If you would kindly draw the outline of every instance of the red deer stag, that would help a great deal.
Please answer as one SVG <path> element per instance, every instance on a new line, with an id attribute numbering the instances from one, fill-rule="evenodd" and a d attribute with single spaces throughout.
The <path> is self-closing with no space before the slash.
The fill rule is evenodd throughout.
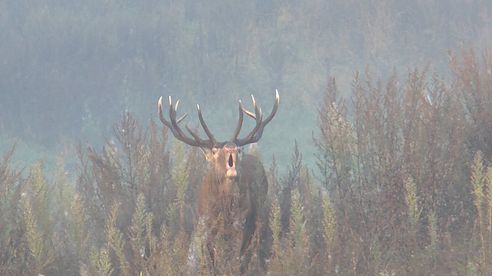
<path id="1" fill-rule="evenodd" d="M 256 103 L 254 96 L 252 96 L 254 112 L 247 111 L 239 100 L 239 117 L 237 125 L 231 139 L 224 142 L 218 142 L 204 121 L 199 105 L 197 107 L 199 121 L 208 139 L 201 138 L 197 133 L 185 125 L 187 133 L 179 126 L 187 114 L 177 118 L 177 112 L 179 100 L 174 104 L 169 96 L 169 121 L 164 118 L 162 107 L 162 96 L 158 102 L 158 110 L 161 122 L 167 127 L 177 139 L 185 143 L 202 149 L 209 164 L 209 169 L 199 189 L 197 209 L 199 217 L 205 229 L 205 253 L 209 268 L 213 274 L 222 273 L 237 273 L 237 265 L 242 275 L 247 269 L 254 249 L 259 256 L 260 264 L 263 268 L 267 249 L 255 248 L 252 242 L 254 235 L 260 236 L 260 243 L 269 243 L 264 240 L 268 232 L 268 206 L 267 199 L 268 185 L 265 171 L 261 162 L 256 156 L 249 154 L 240 154 L 240 147 L 257 142 L 261 137 L 265 127 L 273 118 L 277 111 L 279 103 L 278 91 L 276 91 L 275 103 L 269 116 L 264 119 L 262 111 Z M 243 138 L 239 138 L 243 122 L 244 113 L 255 120 L 255 127 Z M 238 245 L 221 253 L 215 244 L 218 238 L 226 243 Z M 227 265 L 218 265 L 218 261 Z M 261 229 L 258 229 L 257 225 L 261 225 Z"/>

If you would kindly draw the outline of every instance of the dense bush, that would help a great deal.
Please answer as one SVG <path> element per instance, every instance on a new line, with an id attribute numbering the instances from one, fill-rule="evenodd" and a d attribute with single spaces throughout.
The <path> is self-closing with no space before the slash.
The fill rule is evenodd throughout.
<path id="1" fill-rule="evenodd" d="M 492 88 L 491 61 L 487 56 L 478 60 L 471 51 L 459 56 L 452 56 L 453 81 L 447 82 L 425 71 L 413 70 L 401 83 L 396 75 L 385 81 L 373 81 L 370 73 L 354 75 L 351 98 L 341 98 L 334 78 L 327 88 L 319 112 L 319 130 L 314 138 L 317 149 L 317 166 L 314 170 L 304 164 L 302 154 L 295 144 L 290 165 L 282 177 L 275 158 L 267 169 L 269 179 L 271 251 L 267 258 L 267 271 L 261 270 L 259 255 L 254 256 L 249 269 L 254 274 L 268 273 L 272 275 L 399 275 L 450 274 L 471 275 L 492 273 L 492 125 Z M 190 273 L 190 256 L 195 263 L 196 273 L 208 274 L 207 259 L 199 249 L 205 229 L 198 223 L 194 209 L 198 186 L 206 168 L 199 151 L 175 143 L 169 144 L 166 129 L 151 122 L 147 129 L 142 128 L 129 113 L 114 128 L 114 140 L 108 140 L 101 150 L 85 146 L 78 146 L 78 170 L 73 180 L 65 171 L 63 160 L 59 160 L 57 173 L 47 177 L 40 161 L 24 172 L 12 167 L 13 149 L 5 153 L 0 167 L 0 275 L 14 275 L 181 275 Z M 230 272 L 239 271 L 236 263 L 227 260 L 223 266 Z M 253 242 L 259 243 L 261 237 L 255 237 Z M 225 242 L 216 246 L 231 246 Z"/>

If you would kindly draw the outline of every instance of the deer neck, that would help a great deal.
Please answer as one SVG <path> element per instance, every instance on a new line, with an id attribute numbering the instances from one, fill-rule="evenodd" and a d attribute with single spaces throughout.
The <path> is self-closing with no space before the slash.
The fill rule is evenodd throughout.
<path id="1" fill-rule="evenodd" d="M 214 185 L 215 186 L 213 190 L 216 192 L 218 196 L 227 196 L 231 195 L 231 196 L 235 194 L 237 189 L 238 177 L 232 178 L 227 177 L 223 174 L 218 173 L 214 171 L 212 177 L 209 177 L 213 179 Z"/>

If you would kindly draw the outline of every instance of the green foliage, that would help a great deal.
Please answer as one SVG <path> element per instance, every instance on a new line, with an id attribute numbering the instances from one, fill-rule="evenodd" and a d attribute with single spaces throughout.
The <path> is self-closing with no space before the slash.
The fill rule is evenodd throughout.
<path id="1" fill-rule="evenodd" d="M 411 226 L 415 228 L 417 225 L 420 214 L 418 203 L 417 192 L 416 186 L 414 182 L 411 177 L 407 177 L 405 181 L 406 201 L 408 208 L 408 210 L 410 221 Z"/>
<path id="2" fill-rule="evenodd" d="M 336 224 L 334 211 L 331 205 L 329 197 L 327 195 L 323 197 L 323 215 L 324 213 L 323 222 L 323 228 L 324 226 L 323 236 L 325 240 L 327 249 L 331 248 L 333 245 L 334 237 L 335 239 Z"/>
<path id="3" fill-rule="evenodd" d="M 22 196 L 22 180 L 20 174 L 12 168 L 11 162 L 15 147 L 11 147 L 4 155 L 0 163 L 0 246 L 3 250 L 0 250 L 0 274 L 12 274 L 27 273 L 27 267 L 21 264 L 27 262 L 25 254 L 26 250 L 25 246 L 20 244 L 19 237 L 23 236 L 23 230 L 22 213 L 18 205 Z"/>
<path id="4" fill-rule="evenodd" d="M 430 245 L 429 249 L 430 248 L 432 252 L 436 252 L 438 246 L 439 238 L 438 230 L 437 219 L 436 215 L 433 213 L 432 212 L 429 216 L 429 227 Z"/>
<path id="5" fill-rule="evenodd" d="M 399 84 L 395 74 L 386 81 L 373 81 L 368 71 L 363 78 L 357 73 L 354 78 L 352 95 L 350 101 L 339 96 L 335 80 L 330 82 L 319 113 L 320 128 L 315 140 L 317 151 L 318 178 L 323 186 L 327 187 L 331 196 L 336 224 L 335 240 L 330 249 L 334 267 L 347 274 L 362 273 L 377 274 L 381 272 L 421 274 L 431 272 L 437 274 L 466 269 L 451 260 L 470 257 L 478 261 L 480 271 L 489 271 L 484 263 L 489 246 L 489 233 L 488 190 L 486 186 L 484 160 L 478 153 L 470 172 L 466 166 L 477 149 L 488 149 L 487 139 L 476 140 L 475 132 L 487 135 L 477 128 L 488 128 L 483 116 L 491 109 L 485 106 L 491 90 L 481 86 L 479 90 L 469 86 L 469 80 L 479 83 L 489 81 L 487 60 L 482 66 L 472 58 L 465 56 L 463 63 L 452 64 L 456 71 L 456 82 L 449 87 L 436 74 L 429 78 L 426 71 L 415 70 L 409 73 L 407 79 Z M 471 95 L 460 94 L 461 89 L 470 90 Z M 351 102 L 353 106 L 346 106 L 346 102 Z M 491 157 L 487 152 L 485 161 Z"/>
<path id="6" fill-rule="evenodd" d="M 175 149 L 173 153 L 174 161 L 175 164 L 173 172 L 173 181 L 177 184 L 176 191 L 176 202 L 179 209 L 183 209 L 185 202 L 185 196 L 187 188 L 188 180 L 188 174 L 185 161 L 183 145 L 180 143 L 175 143 Z"/>
<path id="7" fill-rule="evenodd" d="M 486 178 L 486 173 L 482 156 L 482 154 L 480 151 L 475 154 L 471 168 L 471 177 L 470 181 L 472 186 L 472 191 L 474 198 L 474 203 L 476 210 L 477 214 L 476 219 L 477 219 L 476 226 L 478 230 L 479 254 L 480 258 L 478 263 L 481 267 L 485 265 L 486 259 L 486 251 L 485 244 L 487 237 L 486 229 L 487 225 L 485 224 L 483 203 L 484 199 L 484 189 Z M 484 210 L 487 212 L 489 210 Z"/>
<path id="8" fill-rule="evenodd" d="M 474 197 L 474 204 L 477 211 L 477 217 L 479 221 L 480 226 L 480 222 L 483 218 L 482 211 L 482 205 L 484 198 L 483 192 L 485 181 L 485 170 L 484 166 L 481 152 L 477 152 L 474 157 L 471 169 L 472 174 L 471 175 L 471 179 L 472 189 Z"/>
<path id="9" fill-rule="evenodd" d="M 70 220 L 67 231 L 68 231 L 68 239 L 75 242 L 75 249 L 77 256 L 82 256 L 87 248 L 87 222 L 85 216 L 85 210 L 83 209 L 83 205 L 80 198 L 77 194 L 73 194 L 73 200 L 68 210 L 70 210 L 70 215 L 68 216 Z"/>
<path id="10" fill-rule="evenodd" d="M 272 231 L 272 237 L 273 241 L 272 246 L 271 260 L 269 266 L 269 270 L 275 275 L 280 275 L 284 274 L 284 268 L 282 264 L 283 256 L 283 249 L 281 241 L 281 220 L 280 207 L 277 199 L 272 202 L 270 218 L 270 227 Z"/>
<path id="11" fill-rule="evenodd" d="M 22 202 L 23 216 L 25 231 L 25 237 L 30 256 L 32 258 L 31 269 L 32 273 L 37 274 L 45 273 L 49 267 L 54 262 L 56 253 L 53 246 L 52 233 L 53 222 L 50 215 L 49 206 L 50 199 L 48 196 L 48 187 L 45 180 L 41 163 L 37 163 L 32 167 Z"/>
<path id="12" fill-rule="evenodd" d="M 108 276 L 112 275 L 114 270 L 113 267 L 108 250 L 104 246 L 99 251 L 94 249 L 91 253 L 90 256 L 91 271 L 86 270 L 84 266 L 81 267 L 81 275 L 89 275 Z"/>
<path id="13" fill-rule="evenodd" d="M 34 274 L 39 274 L 43 272 L 53 261 L 53 249 L 45 242 L 47 241 L 44 237 L 43 232 L 39 225 L 38 218 L 34 215 L 30 199 L 25 199 L 23 208 L 24 210 L 24 221 L 26 232 L 26 238 L 27 246 L 33 261 L 31 269 Z"/>
<path id="14" fill-rule="evenodd" d="M 169 212 L 172 221 L 178 221 L 179 223 L 172 228 L 174 233 L 175 233 L 184 227 L 185 220 L 186 200 L 186 193 L 188 190 L 188 177 L 189 177 L 187 165 L 185 158 L 185 154 L 183 146 L 181 143 L 175 143 L 173 151 L 173 162 L 174 164 L 172 174 L 172 179 L 175 186 L 175 198 L 173 202 L 170 206 Z"/>
<path id="15" fill-rule="evenodd" d="M 108 215 L 105 228 L 105 233 L 107 242 L 107 246 L 116 257 L 116 258 L 119 263 L 119 273 L 123 275 L 130 275 L 129 266 L 125 254 L 125 249 L 126 243 L 121 232 L 117 226 L 118 212 L 120 205 L 118 202 L 115 202 L 110 210 L 110 212 Z"/>
<path id="16" fill-rule="evenodd" d="M 129 242 L 131 247 L 134 254 L 132 257 L 134 264 L 139 272 L 144 270 L 145 264 L 145 252 L 147 244 L 145 239 L 152 238 L 151 234 L 152 228 L 152 215 L 146 211 L 145 202 L 145 198 L 143 194 L 139 194 L 138 196 L 136 205 L 134 213 L 132 217 L 129 234 Z"/>
<path id="17" fill-rule="evenodd" d="M 295 275 L 306 275 L 309 269 L 310 264 L 309 247 L 303 208 L 299 193 L 297 190 L 292 193 L 291 217 L 289 230 L 290 230 L 284 249 L 286 252 L 286 260 L 285 264 L 287 267 L 286 272 Z"/>

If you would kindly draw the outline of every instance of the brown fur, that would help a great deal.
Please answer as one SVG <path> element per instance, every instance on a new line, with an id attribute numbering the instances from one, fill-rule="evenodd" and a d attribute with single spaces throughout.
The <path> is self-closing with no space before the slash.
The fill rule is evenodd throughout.
<path id="1" fill-rule="evenodd" d="M 212 262 L 211 266 L 214 274 L 220 271 L 216 266 L 215 259 L 216 251 L 215 240 L 222 238 L 227 239 L 232 246 L 226 256 L 236 255 L 240 262 L 240 269 L 241 273 L 247 270 L 251 256 L 256 247 L 252 242 L 254 235 L 259 235 L 256 225 L 267 225 L 266 199 L 268 190 L 268 184 L 263 166 L 256 156 L 245 154 L 241 160 L 235 159 L 238 164 L 238 174 L 236 178 L 229 178 L 225 177 L 227 157 L 228 153 L 220 149 L 214 159 L 210 159 L 210 168 L 201 185 L 198 200 L 198 213 L 202 219 L 204 217 L 208 232 L 206 244 Z"/>

